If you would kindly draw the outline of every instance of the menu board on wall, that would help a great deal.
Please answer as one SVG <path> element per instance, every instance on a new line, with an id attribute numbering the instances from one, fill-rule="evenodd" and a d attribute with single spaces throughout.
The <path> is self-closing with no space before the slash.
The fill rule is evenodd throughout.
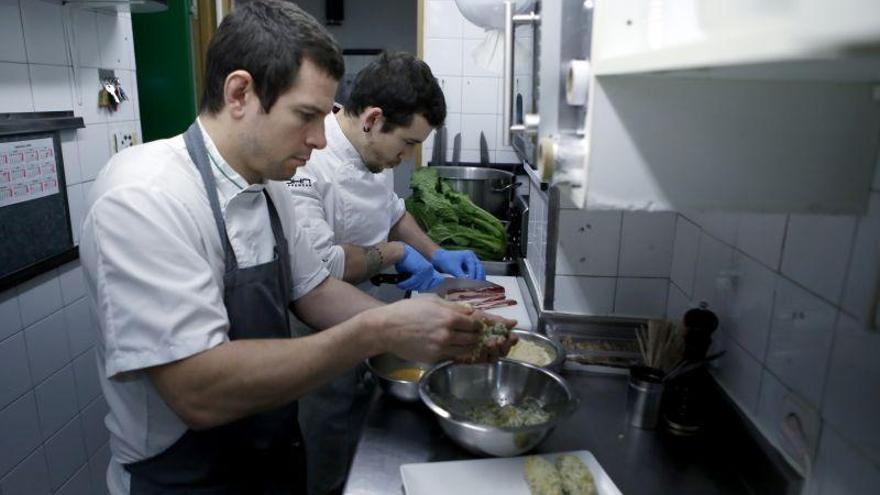
<path id="1" fill-rule="evenodd" d="M 1 291 L 75 256 L 61 156 L 59 132 L 37 132 L 24 134 L 0 136 L 0 287 Z"/>

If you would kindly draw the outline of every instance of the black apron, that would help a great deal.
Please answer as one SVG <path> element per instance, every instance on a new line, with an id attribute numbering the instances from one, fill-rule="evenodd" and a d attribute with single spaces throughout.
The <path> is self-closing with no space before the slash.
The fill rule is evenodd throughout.
<path id="1" fill-rule="evenodd" d="M 189 430 L 169 448 L 153 457 L 124 466 L 131 475 L 131 495 L 177 494 L 282 494 L 305 493 L 305 476 L 303 446 L 297 419 L 297 405 L 295 401 L 279 409 L 250 416 L 222 426 L 201 431 Z M 230 322 L 229 339 L 290 338 L 287 304 L 290 298 L 290 270 L 287 244 L 276 209 L 270 197 L 265 191 L 271 225 L 275 240 L 274 259 L 267 263 L 240 269 L 228 238 L 206 149 L 198 123 L 193 123 L 184 135 L 187 149 L 202 178 L 225 251 L 224 301 Z"/>

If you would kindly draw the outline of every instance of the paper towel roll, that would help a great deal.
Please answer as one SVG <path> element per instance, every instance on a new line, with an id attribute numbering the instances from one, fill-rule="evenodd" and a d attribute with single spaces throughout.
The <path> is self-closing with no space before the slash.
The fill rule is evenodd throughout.
<path id="1" fill-rule="evenodd" d="M 578 106 L 585 105 L 587 101 L 589 81 L 590 81 L 590 63 L 586 60 L 572 60 L 569 64 L 567 72 L 566 83 L 566 99 L 568 104 Z"/>
<path id="2" fill-rule="evenodd" d="M 551 137 L 540 137 L 538 144 L 537 158 L 538 164 L 538 174 L 542 181 L 549 182 L 552 178 L 554 170 L 557 151 L 557 145 L 556 140 Z"/>

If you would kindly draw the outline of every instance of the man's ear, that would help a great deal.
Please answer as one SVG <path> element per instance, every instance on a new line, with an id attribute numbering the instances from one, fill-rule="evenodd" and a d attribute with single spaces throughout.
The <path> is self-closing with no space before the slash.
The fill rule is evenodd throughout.
<path id="1" fill-rule="evenodd" d="M 237 70 L 228 74 L 224 83 L 224 106 L 229 109 L 230 115 L 234 118 L 240 118 L 244 116 L 245 108 L 256 95 L 253 91 L 253 79 L 249 72 L 242 70 Z"/>
<path id="2" fill-rule="evenodd" d="M 363 111 L 361 115 L 361 120 L 364 132 L 369 132 L 373 127 L 377 125 L 381 125 L 382 109 L 378 107 L 369 107 Z"/>

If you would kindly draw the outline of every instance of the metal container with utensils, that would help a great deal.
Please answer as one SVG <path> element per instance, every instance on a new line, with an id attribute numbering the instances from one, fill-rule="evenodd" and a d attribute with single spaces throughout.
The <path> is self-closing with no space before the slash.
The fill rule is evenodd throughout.
<path id="1" fill-rule="evenodd" d="M 437 171 L 438 176 L 446 180 L 454 190 L 467 195 L 477 205 L 501 220 L 509 220 L 511 203 L 516 185 L 514 173 L 496 169 L 476 167 L 458 166 L 434 166 L 433 169 Z"/>
<path id="2" fill-rule="evenodd" d="M 631 367 L 627 400 L 627 412 L 630 425 L 645 429 L 654 429 L 658 422 L 663 391 L 663 371 L 643 366 Z"/>

